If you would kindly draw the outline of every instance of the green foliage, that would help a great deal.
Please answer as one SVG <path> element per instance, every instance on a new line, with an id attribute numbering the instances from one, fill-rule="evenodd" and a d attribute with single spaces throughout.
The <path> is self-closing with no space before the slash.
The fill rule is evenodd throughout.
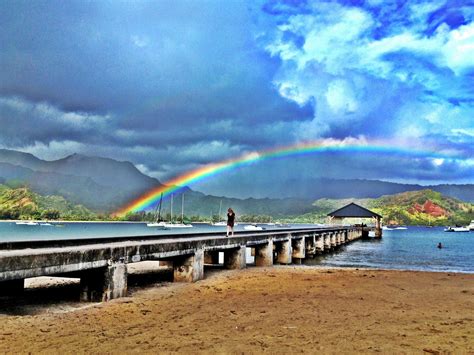
<path id="1" fill-rule="evenodd" d="M 461 225 L 467 225 L 474 217 L 474 205 L 443 195 L 438 192 L 430 190 L 421 190 L 385 196 L 376 199 L 342 200 L 322 199 L 318 200 L 313 203 L 314 209 L 311 213 L 292 218 L 291 222 L 300 222 L 321 223 L 327 214 L 351 202 L 354 202 L 375 212 L 382 215 L 385 223 L 391 223 L 403 225 L 452 225 L 456 224 Z M 414 207 L 417 205 L 422 206 L 428 201 L 443 209 L 446 213 L 438 217 L 424 211 L 417 211 Z"/>
<path id="2" fill-rule="evenodd" d="M 53 220 L 57 219 L 70 220 L 93 220 L 97 219 L 97 215 L 81 205 L 75 205 L 69 202 L 61 196 L 44 196 L 31 192 L 27 187 L 11 188 L 5 185 L 0 185 L 0 219 L 42 219 Z"/>

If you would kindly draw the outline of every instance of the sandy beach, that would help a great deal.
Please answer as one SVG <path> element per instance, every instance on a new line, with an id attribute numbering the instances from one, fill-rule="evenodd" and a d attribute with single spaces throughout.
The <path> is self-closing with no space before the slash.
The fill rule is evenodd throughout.
<path id="1" fill-rule="evenodd" d="M 375 352 L 416 353 L 474 352 L 474 275 L 467 274 L 345 269 L 321 269 L 306 267 L 279 267 L 269 268 L 251 268 L 241 271 L 218 270 L 207 273 L 206 279 L 192 284 L 154 283 L 144 287 L 130 287 L 130 296 L 100 304 L 84 304 L 66 309 L 47 308 L 38 314 L 0 313 L 0 353 L 103 353 L 107 352 L 254 353 L 266 352 L 273 353 L 320 352 L 324 353 Z"/>

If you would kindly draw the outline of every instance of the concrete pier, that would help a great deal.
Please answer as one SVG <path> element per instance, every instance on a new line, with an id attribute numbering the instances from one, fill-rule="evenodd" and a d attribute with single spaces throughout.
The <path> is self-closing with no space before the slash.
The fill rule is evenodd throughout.
<path id="1" fill-rule="evenodd" d="M 325 248 L 325 238 L 323 233 L 322 235 L 318 235 L 316 238 L 316 251 L 318 254 L 322 254 L 324 252 Z"/>
<path id="2" fill-rule="evenodd" d="M 204 278 L 204 250 L 196 250 L 193 255 L 187 255 L 175 257 L 173 260 L 174 278 L 172 279 L 176 282 L 194 282 L 200 280 Z"/>
<path id="3" fill-rule="evenodd" d="M 272 266 L 273 264 L 273 240 L 269 238 L 268 243 L 260 245 L 256 245 L 255 248 L 255 265 L 261 267 L 268 266 Z"/>
<path id="4" fill-rule="evenodd" d="M 125 296 L 127 292 L 127 264 L 149 260 L 173 267 L 174 282 L 193 282 L 204 278 L 204 264 L 219 264 L 219 253 L 224 253 L 224 267 L 230 269 L 241 269 L 246 267 L 246 247 L 254 250 L 256 267 L 271 267 L 275 262 L 282 264 L 301 263 L 306 258 L 333 250 L 336 247 L 361 237 L 362 230 L 350 227 L 336 227 L 294 228 L 247 232 L 236 232 L 234 237 L 225 238 L 222 232 L 202 233 L 188 233 L 181 235 L 122 237 L 62 240 L 25 241 L 0 243 L 0 295 L 18 295 L 24 290 L 24 279 L 39 276 L 67 276 L 80 278 L 80 299 L 84 301 L 105 301 Z"/>
<path id="5" fill-rule="evenodd" d="M 101 268 L 86 270 L 80 273 L 80 285 L 81 289 L 80 298 L 83 301 L 91 301 L 102 302 L 117 298 L 126 296 L 127 292 L 127 268 L 125 264 L 113 264 L 113 265 Z"/>
<path id="6" fill-rule="evenodd" d="M 305 243 L 306 237 L 304 236 L 300 238 L 302 239 L 293 239 L 292 242 L 292 259 L 293 263 L 297 264 L 301 264 L 303 259 L 306 257 L 306 241 Z"/>
<path id="7" fill-rule="evenodd" d="M 277 263 L 284 264 L 291 264 L 292 262 L 292 254 L 291 239 L 289 239 L 276 243 Z"/>
<path id="8" fill-rule="evenodd" d="M 306 257 L 312 257 L 317 254 L 316 247 L 316 239 L 315 235 L 310 235 L 305 237 L 305 253 Z M 295 248 L 296 247 L 292 248 L 295 249 Z"/>
<path id="9" fill-rule="evenodd" d="M 228 269 L 244 269 L 246 266 L 246 247 L 244 246 L 240 246 L 240 247 L 233 249 L 231 249 L 224 251 L 224 266 Z"/>
<path id="10" fill-rule="evenodd" d="M 330 251 L 331 249 L 331 235 L 329 233 L 325 233 L 323 236 L 324 240 L 324 251 Z"/>

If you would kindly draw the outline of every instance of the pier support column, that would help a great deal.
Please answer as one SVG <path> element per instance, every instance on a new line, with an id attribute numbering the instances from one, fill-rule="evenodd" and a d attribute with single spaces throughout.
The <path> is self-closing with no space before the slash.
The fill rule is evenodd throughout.
<path id="1" fill-rule="evenodd" d="M 377 238 L 381 238 L 382 236 L 381 219 L 378 217 L 376 217 L 375 230 L 375 237 Z"/>
<path id="2" fill-rule="evenodd" d="M 330 236 L 330 238 L 331 248 L 333 249 L 337 246 L 336 237 L 336 233 L 334 232 L 332 232 Z"/>
<path id="3" fill-rule="evenodd" d="M 277 251 L 277 262 L 281 264 L 291 264 L 292 260 L 292 254 L 291 239 L 288 239 L 288 240 L 278 243 L 276 251 Z"/>
<path id="4" fill-rule="evenodd" d="M 196 250 L 193 255 L 189 255 L 181 256 L 173 258 L 174 277 L 173 282 L 194 282 L 200 280 L 204 278 L 204 250 Z"/>
<path id="5" fill-rule="evenodd" d="M 316 238 L 314 234 L 311 236 L 307 236 L 305 239 L 305 257 L 309 257 L 307 256 L 313 257 L 316 253 Z"/>
<path id="6" fill-rule="evenodd" d="M 81 272 L 80 279 L 80 284 L 81 292 L 80 297 L 81 301 L 88 301 L 105 302 L 117 298 L 123 297 L 127 295 L 127 276 L 128 276 L 126 264 L 118 263 L 102 268 L 92 269 Z"/>
<path id="7" fill-rule="evenodd" d="M 21 295 L 24 291 L 24 279 L 16 279 L 18 280 L 14 280 L 4 281 L 0 282 L 0 296 L 16 296 Z"/>
<path id="8" fill-rule="evenodd" d="M 294 239 L 291 241 L 292 247 L 292 262 L 296 264 L 301 264 L 303 259 L 306 257 L 306 237 L 304 236 L 300 239 Z"/>
<path id="9" fill-rule="evenodd" d="M 204 263 L 207 264 L 219 264 L 219 252 L 217 251 L 206 251 L 204 254 Z"/>
<path id="10" fill-rule="evenodd" d="M 273 240 L 270 239 L 267 244 L 257 245 L 255 247 L 255 265 L 260 267 L 265 266 L 272 266 L 273 264 Z"/>
<path id="11" fill-rule="evenodd" d="M 320 234 L 316 236 L 316 249 L 317 253 L 323 253 L 324 251 L 324 234 Z"/>
<path id="12" fill-rule="evenodd" d="M 327 251 L 331 250 L 331 237 L 329 233 L 325 233 L 324 235 L 323 233 L 324 245 L 324 251 Z"/>
<path id="13" fill-rule="evenodd" d="M 244 269 L 246 266 L 246 248 L 245 246 L 241 246 L 238 248 L 226 250 L 224 252 L 224 266 L 228 269 Z"/>

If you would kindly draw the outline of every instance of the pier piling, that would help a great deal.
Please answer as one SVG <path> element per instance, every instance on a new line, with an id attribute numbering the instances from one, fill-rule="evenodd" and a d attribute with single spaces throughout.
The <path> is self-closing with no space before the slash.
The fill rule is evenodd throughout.
<path id="1" fill-rule="evenodd" d="M 300 239 L 293 239 L 291 243 L 292 243 L 292 262 L 296 264 L 301 264 L 303 259 L 306 257 L 306 247 L 305 249 L 306 242 L 305 244 L 306 237 L 304 236 Z"/>
<path id="2" fill-rule="evenodd" d="M 85 270 L 80 273 L 80 286 L 81 290 L 80 297 L 81 301 L 93 301 L 100 302 L 126 296 L 127 292 L 127 265 L 122 263 L 117 263 L 110 266 L 99 268 Z"/>
<path id="3" fill-rule="evenodd" d="M 174 282 L 194 282 L 203 279 L 204 275 L 204 250 L 196 250 L 193 255 L 188 255 L 180 256 L 173 258 Z"/>
<path id="4" fill-rule="evenodd" d="M 229 249 L 224 251 L 224 266 L 228 269 L 244 269 L 246 266 L 246 247 L 244 246 L 240 246 L 240 247 L 233 249 Z"/>
<path id="5" fill-rule="evenodd" d="M 277 262 L 281 264 L 291 264 L 292 262 L 292 254 L 291 239 L 289 239 L 277 243 L 276 246 L 277 258 Z"/>
<path id="6" fill-rule="evenodd" d="M 269 238 L 268 243 L 255 246 L 255 265 L 260 267 L 265 266 L 272 266 L 273 264 L 273 240 Z"/>

